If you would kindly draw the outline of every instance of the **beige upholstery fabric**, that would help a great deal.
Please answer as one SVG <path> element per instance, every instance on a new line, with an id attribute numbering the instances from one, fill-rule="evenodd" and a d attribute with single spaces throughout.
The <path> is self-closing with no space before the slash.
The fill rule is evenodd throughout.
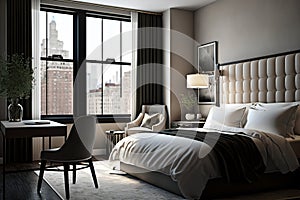
<path id="1" fill-rule="evenodd" d="M 220 101 L 222 103 L 244 103 L 263 102 L 267 103 L 286 102 L 300 102 L 300 53 L 293 53 L 285 55 L 256 60 L 234 64 L 221 66 L 220 70 L 223 70 L 223 76 L 220 77 L 220 86 L 221 90 Z M 300 134 L 300 108 L 299 106 L 296 116 L 296 121 L 294 130 L 295 134 Z"/>
<path id="2" fill-rule="evenodd" d="M 168 115 L 167 114 L 166 106 L 164 105 L 143 105 L 142 107 L 142 111 L 139 115 L 134 121 L 127 123 L 125 129 L 125 133 L 126 135 L 130 135 L 141 132 L 157 132 L 162 130 L 165 129 Z M 153 115 L 159 113 L 159 118 L 157 123 L 151 125 L 151 129 L 150 127 L 145 127 L 141 126 L 142 122 L 143 122 L 144 116 L 146 113 L 150 115 Z"/>
<path id="3" fill-rule="evenodd" d="M 275 57 L 235 64 L 222 66 L 224 76 L 221 77 L 221 84 L 222 90 L 221 103 L 238 103 L 261 102 L 289 102 L 300 101 L 300 53 L 298 53 Z"/>

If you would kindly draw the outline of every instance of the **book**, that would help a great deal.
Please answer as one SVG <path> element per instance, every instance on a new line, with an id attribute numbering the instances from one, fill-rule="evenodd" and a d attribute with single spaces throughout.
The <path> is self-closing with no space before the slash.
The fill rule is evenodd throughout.
<path id="1" fill-rule="evenodd" d="M 46 120 L 32 120 L 30 121 L 25 121 L 24 124 L 27 125 L 39 125 L 46 124 L 50 124 L 50 121 Z"/>

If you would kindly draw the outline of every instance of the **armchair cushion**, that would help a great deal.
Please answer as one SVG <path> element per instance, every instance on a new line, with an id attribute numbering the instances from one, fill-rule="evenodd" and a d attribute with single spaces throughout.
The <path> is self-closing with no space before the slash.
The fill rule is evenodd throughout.
<path id="1" fill-rule="evenodd" d="M 143 120 L 141 124 L 141 127 L 143 127 L 147 128 L 152 129 L 152 126 L 159 123 L 160 122 L 160 118 L 161 114 L 157 113 L 153 114 L 154 115 L 150 115 L 146 113 L 145 112 Z"/>
<path id="2" fill-rule="evenodd" d="M 135 127 L 128 129 L 127 130 L 127 135 L 130 135 L 142 132 L 153 132 L 152 129 L 147 128 L 143 127 L 142 127 L 138 126 L 140 127 Z"/>
<path id="3" fill-rule="evenodd" d="M 131 122 L 130 122 L 126 124 L 126 128 L 129 129 L 135 127 L 140 126 L 140 124 L 141 124 L 144 117 L 144 113 L 140 113 L 136 119 Z"/>

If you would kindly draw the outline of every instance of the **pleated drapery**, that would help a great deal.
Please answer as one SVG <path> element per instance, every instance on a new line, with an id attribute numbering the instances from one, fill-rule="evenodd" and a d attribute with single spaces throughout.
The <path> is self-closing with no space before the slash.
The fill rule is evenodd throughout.
<path id="1" fill-rule="evenodd" d="M 139 13 L 138 16 L 138 39 L 137 48 L 138 46 L 137 55 L 137 75 L 136 108 L 137 111 L 140 111 L 142 105 L 163 104 L 163 86 L 162 82 L 163 76 L 163 69 L 162 71 L 163 64 L 162 35 L 162 15 L 154 15 Z"/>
<path id="2" fill-rule="evenodd" d="M 31 0 L 7 0 L 7 55 L 12 55 L 18 53 L 30 58 L 32 57 L 32 37 L 31 4 Z M 7 140 L 7 155 L 6 153 L 7 162 L 26 162 L 32 160 L 32 138 L 26 139 L 13 139 Z M 32 119 L 32 113 L 31 98 L 28 99 L 21 99 L 20 103 L 23 107 L 23 119 Z"/>

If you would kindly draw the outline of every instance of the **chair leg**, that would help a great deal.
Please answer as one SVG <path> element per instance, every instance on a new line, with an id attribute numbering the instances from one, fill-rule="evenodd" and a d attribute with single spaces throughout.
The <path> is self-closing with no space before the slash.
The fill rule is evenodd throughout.
<path id="1" fill-rule="evenodd" d="M 41 186 L 42 182 L 45 169 L 46 165 L 47 160 L 46 162 L 46 160 L 42 160 L 41 163 L 39 177 L 38 181 L 37 190 L 38 194 L 40 194 L 41 190 Z"/>
<path id="2" fill-rule="evenodd" d="M 95 171 L 92 160 L 92 158 L 88 160 L 89 162 L 89 164 L 92 175 L 95 187 L 96 188 L 98 188 L 98 184 L 96 176 Z"/>
<path id="3" fill-rule="evenodd" d="M 68 176 L 69 168 L 69 164 L 67 163 L 62 164 L 64 165 L 64 175 L 65 187 L 66 199 L 69 199 L 70 198 L 69 189 L 69 181 Z"/>
<path id="4" fill-rule="evenodd" d="M 76 182 L 76 164 L 73 164 L 73 184 L 77 183 Z"/>

